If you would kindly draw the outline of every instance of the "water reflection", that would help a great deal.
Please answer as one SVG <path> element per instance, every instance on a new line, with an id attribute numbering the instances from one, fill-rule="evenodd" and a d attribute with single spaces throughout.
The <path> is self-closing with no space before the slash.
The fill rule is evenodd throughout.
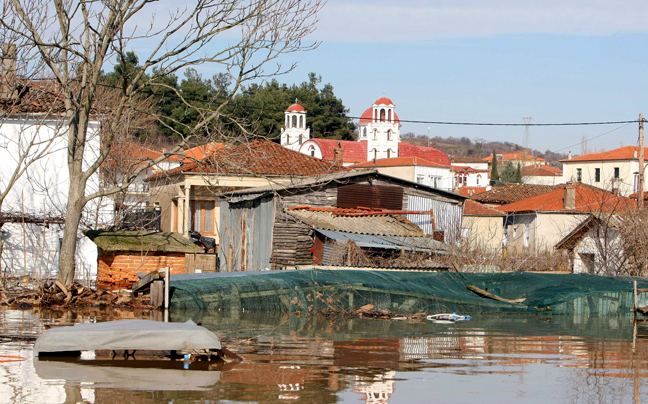
<path id="1" fill-rule="evenodd" d="M 131 402 L 136 403 L 171 402 L 306 402 L 329 403 L 362 401 L 369 403 L 430 402 L 432 390 L 435 402 L 639 402 L 648 394 L 640 383 L 648 374 L 648 326 L 634 326 L 631 317 L 474 316 L 473 321 L 448 325 L 402 321 L 345 320 L 337 318 L 298 317 L 278 313 L 170 312 L 170 321 L 193 320 L 218 333 L 224 344 L 245 358 L 244 362 L 202 371 L 160 368 L 160 364 L 132 361 L 128 365 L 93 360 L 45 361 L 31 358 L 32 342 L 21 340 L 5 341 L 0 346 L 0 354 L 25 356 L 29 360 L 17 363 L 0 363 L 0 401 L 44 403 L 84 402 L 93 403 Z M 159 318 L 159 313 L 141 312 L 93 311 L 89 312 L 7 311 L 2 313 L 1 335 L 37 335 L 45 324 L 102 321 L 123 318 Z"/>

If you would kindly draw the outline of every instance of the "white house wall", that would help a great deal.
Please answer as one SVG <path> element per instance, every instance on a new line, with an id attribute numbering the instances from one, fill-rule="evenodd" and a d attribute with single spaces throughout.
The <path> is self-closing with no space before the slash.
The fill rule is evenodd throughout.
<path id="1" fill-rule="evenodd" d="M 524 184 L 549 185 L 551 186 L 553 185 L 564 184 L 563 176 L 526 176 L 522 178 Z"/>
<path id="2" fill-rule="evenodd" d="M 578 181 L 578 169 L 581 169 L 581 181 L 585 184 L 608 190 L 618 187 L 619 195 L 626 196 L 637 191 L 635 189 L 636 174 L 638 171 L 638 160 L 617 160 L 595 161 L 590 162 L 584 161 L 568 161 L 563 161 L 563 182 Z M 619 176 L 618 180 L 614 180 L 614 170 L 616 166 L 619 170 Z M 600 181 L 596 181 L 596 168 L 600 169 Z M 648 183 L 644 183 L 644 190 L 648 190 Z"/>
<path id="3" fill-rule="evenodd" d="M 616 230 L 608 227 L 607 241 L 598 236 L 595 228 L 590 228 L 587 233 L 579 243 L 574 247 L 573 266 L 573 273 L 589 273 L 597 275 L 616 275 L 624 262 L 624 252 L 620 235 Z M 593 264 L 593 268 L 588 269 L 584 259 L 587 254 L 594 256 Z"/>
<path id="4" fill-rule="evenodd" d="M 43 150 L 48 151 L 45 155 L 33 163 L 12 187 L 3 204 L 2 212 L 17 215 L 32 215 L 36 217 L 64 217 L 66 213 L 67 199 L 70 182 L 67 164 L 67 126 L 60 121 L 21 117 L 3 120 L 0 124 L 0 172 L 0 185 L 4 190 L 18 163 L 18 157 L 26 154 L 31 161 Z M 2 261 L 13 271 L 31 273 L 44 272 L 40 263 L 43 256 L 42 248 L 50 252 L 49 274 L 53 276 L 58 273 L 58 239 L 62 236 L 52 230 L 55 226 L 45 229 L 45 243 L 38 246 L 34 244 L 42 232 L 38 225 L 28 225 L 30 231 L 16 229 L 17 224 L 6 223 L 2 228 L 6 246 L 2 254 Z M 83 228 L 95 228 L 105 226 L 112 218 L 112 209 L 106 208 L 113 203 L 105 198 L 90 201 L 85 208 L 82 223 Z M 84 266 L 90 275 L 96 276 L 97 260 L 96 246 L 80 233 L 78 247 L 79 277 Z M 97 158 L 100 149 L 99 122 L 91 122 L 89 126 L 84 159 L 84 169 Z M 100 180 L 99 173 L 95 173 L 88 181 L 86 191 L 87 195 L 99 190 Z M 41 144 L 30 149 L 28 143 L 33 138 Z M 27 246 L 26 259 L 19 250 L 23 250 Z M 52 140 L 51 145 L 43 146 Z M 28 268 L 23 268 L 26 262 Z"/>

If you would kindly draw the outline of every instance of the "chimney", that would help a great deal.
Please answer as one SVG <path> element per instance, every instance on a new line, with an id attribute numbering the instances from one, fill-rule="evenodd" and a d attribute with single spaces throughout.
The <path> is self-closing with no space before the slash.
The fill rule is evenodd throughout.
<path id="1" fill-rule="evenodd" d="M 343 164 L 343 149 L 342 149 L 340 141 L 339 140 L 334 150 L 334 161 L 333 161 L 335 165 L 342 166 Z"/>
<path id="2" fill-rule="evenodd" d="M 18 95 L 16 83 L 16 44 L 5 44 L 2 55 L 2 64 L 0 72 L 0 99 L 17 99 Z"/>
<path id="3" fill-rule="evenodd" d="M 638 158 L 638 152 L 636 149 L 633 153 L 633 158 L 636 158 L 634 159 Z"/>
<path id="4" fill-rule="evenodd" d="M 566 185 L 564 191 L 564 210 L 574 210 L 576 207 L 576 203 L 575 186 L 573 185 Z"/>
<path id="5" fill-rule="evenodd" d="M 572 158 L 572 154 L 570 150 L 568 154 L 568 159 L 571 160 Z"/>

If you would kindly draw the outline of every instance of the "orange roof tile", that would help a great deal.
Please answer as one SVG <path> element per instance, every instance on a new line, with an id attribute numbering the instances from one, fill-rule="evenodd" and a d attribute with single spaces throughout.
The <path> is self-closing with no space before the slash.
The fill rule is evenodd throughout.
<path id="1" fill-rule="evenodd" d="M 373 104 L 376 105 L 394 105 L 394 103 L 389 98 L 385 97 L 381 97 Z"/>
<path id="2" fill-rule="evenodd" d="M 184 153 L 187 157 L 183 158 L 185 162 L 189 162 L 197 160 L 202 160 L 212 154 L 213 152 L 226 146 L 226 144 L 222 143 L 212 142 L 192 148 L 185 150 Z"/>
<path id="3" fill-rule="evenodd" d="M 302 105 L 296 103 L 289 106 L 286 111 L 291 112 L 306 112 L 306 111 Z"/>
<path id="4" fill-rule="evenodd" d="M 569 159 L 559 160 L 562 162 L 595 161 L 616 160 L 627 160 L 638 159 L 638 155 L 639 147 L 635 146 L 628 146 L 600 153 L 592 153 L 579 156 Z M 644 155 L 648 156 L 648 148 L 644 148 Z"/>
<path id="5" fill-rule="evenodd" d="M 555 177 L 563 175 L 563 171 L 557 168 L 548 165 L 540 164 L 536 164 L 534 165 L 526 166 L 522 168 L 522 173 L 523 177 L 530 176 L 544 176 Z"/>
<path id="6" fill-rule="evenodd" d="M 504 216 L 504 213 L 499 210 L 492 208 L 480 203 L 469 199 L 465 201 L 464 210 L 464 215 L 485 216 Z"/>
<path id="7" fill-rule="evenodd" d="M 133 141 L 114 142 L 104 163 L 106 166 L 115 167 L 122 167 L 125 169 L 129 166 L 137 165 L 144 162 L 156 159 L 164 155 L 160 152 L 149 149 L 137 142 Z"/>
<path id="8" fill-rule="evenodd" d="M 457 190 L 460 195 L 470 197 L 487 191 L 487 187 L 461 187 L 454 191 L 457 192 Z"/>
<path id="9" fill-rule="evenodd" d="M 502 157 L 500 160 L 498 157 L 498 161 L 520 160 L 524 160 L 544 162 L 547 160 L 536 156 L 534 156 L 522 151 L 523 152 L 506 153 L 497 155 Z M 491 155 L 482 159 L 482 161 L 492 161 L 492 153 Z"/>
<path id="10" fill-rule="evenodd" d="M 569 211 L 588 212 L 600 211 L 609 212 L 622 212 L 627 210 L 636 208 L 636 202 L 629 198 L 619 196 L 607 191 L 594 187 L 578 183 L 574 185 L 575 189 L 575 208 Z M 503 212 L 510 213 L 566 211 L 564 204 L 565 188 L 571 185 L 562 185 L 553 191 L 498 207 Z"/>
<path id="11" fill-rule="evenodd" d="M 491 190 L 473 196 L 472 199 L 482 203 L 501 204 L 506 204 L 511 203 L 546 193 L 553 191 L 557 187 L 555 186 L 528 184 L 504 184 L 503 186 L 497 187 L 492 187 Z"/>
<path id="12" fill-rule="evenodd" d="M 399 142 L 399 157 L 419 157 L 429 161 L 437 163 L 446 166 L 451 166 L 450 158 L 442 151 L 438 149 L 432 147 L 418 146 L 405 142 Z"/>
<path id="13" fill-rule="evenodd" d="M 476 169 L 469 166 L 458 166 L 454 165 L 450 167 L 453 172 L 462 173 L 487 173 L 490 171 L 483 169 Z"/>
<path id="14" fill-rule="evenodd" d="M 228 175 L 238 175 L 291 176 L 307 176 L 347 170 L 346 169 L 326 161 L 293 151 L 275 143 L 261 140 L 257 140 L 252 142 L 238 145 L 231 145 L 218 149 L 205 160 L 188 162 L 181 166 L 160 174 L 154 177 L 180 174 L 185 173 L 204 173 Z"/>
<path id="15" fill-rule="evenodd" d="M 383 167 L 406 166 L 420 166 L 437 167 L 448 168 L 448 166 L 434 162 L 429 161 L 422 158 L 409 156 L 411 157 L 402 157 L 379 159 L 357 164 L 352 167 Z"/>

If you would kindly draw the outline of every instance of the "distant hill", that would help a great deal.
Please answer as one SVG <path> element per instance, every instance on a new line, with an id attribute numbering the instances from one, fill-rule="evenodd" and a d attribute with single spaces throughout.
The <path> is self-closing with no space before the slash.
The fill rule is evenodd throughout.
<path id="1" fill-rule="evenodd" d="M 467 137 L 457 138 L 450 137 L 444 138 L 438 136 L 430 138 L 424 135 L 417 135 L 410 132 L 401 135 L 401 140 L 420 146 L 429 146 L 437 148 L 441 150 L 450 156 L 475 157 L 487 157 L 491 155 L 494 149 L 498 153 L 510 153 L 524 150 L 523 146 L 510 142 L 490 142 L 486 141 L 478 142 L 474 142 Z M 542 152 L 535 150 L 530 151 L 533 155 L 546 159 L 550 165 L 561 167 L 559 160 L 567 158 L 567 154 L 561 153 L 555 153 L 549 150 Z"/>

